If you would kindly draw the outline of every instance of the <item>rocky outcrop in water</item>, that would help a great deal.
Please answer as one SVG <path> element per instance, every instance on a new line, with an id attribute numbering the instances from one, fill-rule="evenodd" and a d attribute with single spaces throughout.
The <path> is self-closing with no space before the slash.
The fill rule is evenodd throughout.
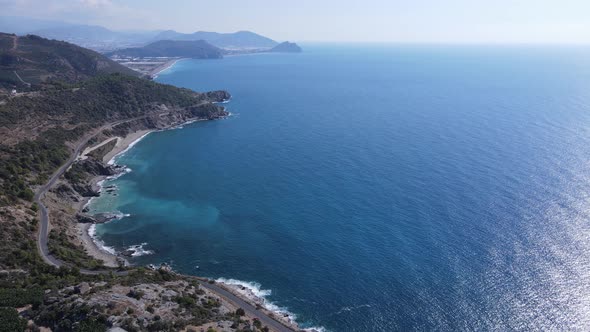
<path id="1" fill-rule="evenodd" d="M 92 224 L 97 223 L 97 220 L 91 216 L 84 214 L 78 214 L 77 213 L 76 218 L 79 223 L 90 223 Z"/>
<path id="2" fill-rule="evenodd" d="M 292 43 L 287 41 L 280 44 L 274 47 L 269 51 L 271 52 L 286 53 L 298 53 L 302 52 L 302 49 L 296 43 Z"/>
<path id="3" fill-rule="evenodd" d="M 228 91 L 219 90 L 218 91 L 214 91 L 206 92 L 205 94 L 208 99 L 214 102 L 223 102 L 228 100 L 232 97 L 231 96 Z"/>
<path id="4" fill-rule="evenodd" d="M 95 223 L 104 223 L 117 219 L 121 218 L 123 216 L 113 213 L 98 213 L 100 214 L 96 214 L 92 217 L 95 219 Z"/>

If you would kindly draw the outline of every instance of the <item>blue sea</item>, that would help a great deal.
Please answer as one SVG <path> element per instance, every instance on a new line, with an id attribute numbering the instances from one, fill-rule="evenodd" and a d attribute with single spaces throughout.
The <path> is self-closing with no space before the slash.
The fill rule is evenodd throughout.
<path id="1" fill-rule="evenodd" d="M 137 256 L 130 259 L 135 265 L 168 262 L 179 272 L 246 284 L 276 307 L 292 313 L 303 327 L 321 327 L 329 331 L 459 330 L 590 330 L 590 47 L 573 46 L 477 46 L 342 44 L 309 44 L 301 54 L 264 54 L 228 57 L 220 60 L 183 60 L 157 78 L 159 82 L 201 91 L 224 89 L 234 96 L 226 106 L 233 116 L 223 120 L 194 123 L 175 130 L 152 133 L 115 160 L 133 171 L 107 183 L 117 185 L 116 193 L 104 195 L 91 203 L 94 211 L 118 211 L 129 216 L 97 227 L 96 234 L 104 244 L 120 251 L 135 246 Z"/>

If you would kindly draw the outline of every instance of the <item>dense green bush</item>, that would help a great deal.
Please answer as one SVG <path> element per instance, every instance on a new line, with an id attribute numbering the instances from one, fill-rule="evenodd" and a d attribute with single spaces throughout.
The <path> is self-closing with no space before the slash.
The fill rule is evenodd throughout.
<path id="1" fill-rule="evenodd" d="M 17 311 L 13 308 L 0 308 L 0 332 L 19 332 L 25 330 L 27 321 L 19 316 Z"/>
<path id="2" fill-rule="evenodd" d="M 12 307 L 16 308 L 24 306 L 30 304 L 34 305 L 38 305 L 42 303 L 43 297 L 43 291 L 39 288 L 34 288 L 25 289 L 13 288 L 0 288 L 0 307 Z"/>
<path id="3" fill-rule="evenodd" d="M 42 123 L 48 129 L 33 140 L 24 140 L 14 146 L 0 145 L 0 205 L 14 204 L 19 199 L 32 200 L 34 194 L 28 187 L 32 184 L 43 184 L 55 170 L 67 160 L 71 151 L 64 143 L 76 141 L 91 129 L 113 121 L 138 117 L 144 115 L 158 105 L 164 104 L 170 107 L 188 108 L 193 116 L 206 117 L 219 111 L 218 105 L 204 104 L 208 97 L 193 91 L 121 74 L 111 74 L 96 77 L 76 85 L 66 85 L 57 82 L 45 89 L 40 96 L 12 98 L 6 104 L 0 105 L 0 127 L 14 128 L 27 125 L 31 121 Z M 64 129 L 65 124 L 72 125 L 74 129 Z"/>
<path id="4" fill-rule="evenodd" d="M 157 105 L 165 104 L 169 106 L 189 107 L 198 104 L 207 98 L 204 94 L 200 94 L 188 89 L 184 89 L 158 83 L 148 80 L 120 74 L 112 74 L 108 75 L 102 75 L 78 84 L 76 87 L 46 89 L 41 96 L 33 97 L 22 97 L 10 99 L 8 103 L 0 106 L 0 126 L 15 127 L 28 117 L 54 122 L 58 125 L 63 124 L 64 119 L 73 124 L 88 123 L 94 125 L 109 120 L 140 116 Z M 58 117 L 54 121 L 53 117 Z"/>
<path id="5" fill-rule="evenodd" d="M 94 259 L 86 253 L 82 247 L 73 243 L 64 231 L 60 232 L 56 230 L 50 230 L 48 246 L 50 253 L 65 261 L 72 263 L 78 267 L 89 269 L 97 269 L 104 268 L 103 261 Z"/>
<path id="6" fill-rule="evenodd" d="M 195 307 L 197 304 L 196 298 L 192 296 L 186 295 L 181 295 L 183 296 L 178 296 L 174 299 L 181 307 L 190 308 Z"/>
<path id="7" fill-rule="evenodd" d="M 0 196 L 3 196 L 4 205 L 12 203 L 18 198 L 30 201 L 33 199 L 34 193 L 29 187 L 31 177 L 36 174 L 38 180 L 34 182 L 43 182 L 56 169 L 68 159 L 69 155 L 69 151 L 64 143 L 68 140 L 74 140 L 82 134 L 83 129 L 71 130 L 65 130 L 61 128 L 54 128 L 47 131 L 34 141 L 27 140 L 21 142 L 16 145 L 11 147 L 0 145 L 0 155 L 8 156 L 4 158 L 0 158 L 0 179 L 3 183 Z"/>
<path id="8" fill-rule="evenodd" d="M 39 87 L 43 82 L 55 80 L 74 82 L 102 73 L 120 72 L 135 75 L 139 74 L 108 59 L 102 55 L 94 51 L 77 46 L 73 44 L 61 41 L 45 39 L 34 35 L 18 36 L 18 49 L 12 50 L 13 36 L 0 32 L 0 87 L 10 88 L 16 85 L 20 91 L 28 87 L 15 76 L 13 71 L 17 71 L 23 80 Z M 62 83 L 64 87 L 68 83 Z"/>
<path id="9" fill-rule="evenodd" d="M 128 296 L 137 300 L 140 300 L 145 294 L 144 292 L 139 290 L 133 289 L 129 291 L 127 295 Z"/>

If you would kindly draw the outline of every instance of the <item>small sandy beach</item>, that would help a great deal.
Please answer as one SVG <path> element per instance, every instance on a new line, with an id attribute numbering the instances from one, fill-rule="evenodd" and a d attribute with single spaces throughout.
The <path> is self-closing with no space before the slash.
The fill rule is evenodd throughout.
<path id="1" fill-rule="evenodd" d="M 170 68 L 179 61 L 183 59 L 181 58 L 179 59 L 175 59 L 168 61 L 165 63 L 157 67 L 150 71 L 149 76 L 150 76 L 154 79 L 162 72 Z"/>
<path id="2" fill-rule="evenodd" d="M 92 147 L 87 148 L 80 156 L 80 159 L 85 159 L 86 154 L 112 140 L 116 139 L 117 142 L 113 149 L 109 152 L 103 157 L 102 162 L 106 164 L 117 155 L 121 153 L 130 147 L 130 145 L 135 143 L 141 138 L 154 130 L 139 130 L 139 131 L 132 133 L 128 135 L 124 138 L 118 137 L 114 137 L 104 141 Z M 99 182 L 104 180 L 107 178 L 104 176 L 96 176 L 89 182 L 93 190 L 98 191 L 100 190 Z M 80 213 L 87 205 L 90 199 L 91 198 L 86 198 L 77 204 L 74 204 L 74 208 Z"/>
<path id="3" fill-rule="evenodd" d="M 84 223 L 78 223 L 76 226 L 76 232 L 87 253 L 96 259 L 101 259 L 106 267 L 118 267 L 117 256 L 100 249 L 89 234 L 89 230 L 92 224 Z M 115 147 L 103 157 L 103 162 L 107 163 L 117 155 L 123 152 L 135 143 L 141 138 L 151 132 L 153 130 L 140 130 L 123 137 L 125 138 L 117 137 L 111 138 L 92 147 L 85 150 L 86 154 L 87 153 L 113 139 L 117 140 Z M 98 183 L 106 178 L 105 176 L 97 176 L 91 180 L 91 185 L 94 190 L 100 190 Z M 90 199 L 86 199 L 77 207 L 79 211 L 83 209 L 83 207 L 87 205 Z"/>
<path id="4" fill-rule="evenodd" d="M 140 130 L 133 133 L 128 134 L 125 138 L 117 137 L 117 142 L 114 148 L 103 157 L 103 162 L 108 163 L 114 157 L 127 149 L 132 144 L 136 142 L 136 141 L 152 131 L 153 130 Z"/>
<path id="5" fill-rule="evenodd" d="M 115 139 L 117 140 L 115 147 L 103 157 L 102 162 L 106 164 L 111 162 L 114 157 L 130 148 L 145 136 L 154 131 L 146 129 L 137 131 L 129 134 L 123 138 L 121 137 L 112 137 L 106 140 L 86 149 L 81 155 L 81 158 L 84 158 L 85 154 Z M 92 224 L 85 224 L 79 223 L 77 226 L 77 234 L 88 254 L 93 257 L 104 261 L 105 266 L 112 267 L 117 267 L 119 257 L 103 250 L 97 245 L 88 232 Z M 96 176 L 89 182 L 93 190 L 100 191 L 99 182 L 104 180 L 108 177 L 102 176 Z M 90 199 L 88 198 L 73 206 L 81 213 L 88 204 Z M 185 123 L 190 123 L 198 121 L 206 121 L 204 120 L 192 120 Z"/>
<path id="6" fill-rule="evenodd" d="M 89 230 L 92 224 L 86 223 L 77 223 L 76 228 L 77 234 L 83 245 L 85 249 L 88 254 L 96 259 L 102 260 L 105 266 L 110 267 L 118 267 L 117 256 L 106 252 L 100 249 L 96 244 L 89 234 Z"/>

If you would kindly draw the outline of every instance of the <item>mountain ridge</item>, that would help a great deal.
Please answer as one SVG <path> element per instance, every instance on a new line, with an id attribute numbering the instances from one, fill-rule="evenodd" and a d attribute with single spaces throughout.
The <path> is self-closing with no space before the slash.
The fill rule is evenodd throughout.
<path id="1" fill-rule="evenodd" d="M 51 39 L 61 40 L 74 43 L 80 46 L 103 52 L 108 52 L 121 48 L 140 47 L 159 40 L 204 40 L 217 47 L 235 49 L 239 48 L 246 49 L 272 48 L 280 43 L 272 39 L 253 32 L 244 30 L 227 33 L 204 31 L 198 31 L 191 33 L 183 33 L 171 30 L 119 31 L 96 25 L 89 25 L 37 19 L 25 17 L 0 16 L 0 30 L 21 35 L 32 34 Z"/>
<path id="2" fill-rule="evenodd" d="M 199 31 L 187 34 L 185 33 L 180 33 L 173 30 L 167 30 L 160 33 L 153 38 L 156 40 L 204 40 L 211 44 L 220 48 L 270 48 L 279 44 L 277 42 L 267 37 L 252 32 L 243 30 L 231 33 L 223 33 L 204 31 Z"/>
<path id="3" fill-rule="evenodd" d="M 110 57 L 116 56 L 139 57 L 184 57 L 204 59 L 213 59 L 222 57 L 222 50 L 214 46 L 203 40 L 189 41 L 159 40 L 142 47 L 126 48 L 107 53 L 105 54 Z"/>
<path id="4" fill-rule="evenodd" d="M 35 35 L 18 36 L 13 34 L 0 33 L 0 87 L 21 87 L 33 85 L 40 85 L 49 81 L 56 80 L 69 83 L 76 82 L 101 74 L 118 73 L 139 77 L 138 73 L 111 60 L 99 53 L 67 42 L 46 39 Z"/>

